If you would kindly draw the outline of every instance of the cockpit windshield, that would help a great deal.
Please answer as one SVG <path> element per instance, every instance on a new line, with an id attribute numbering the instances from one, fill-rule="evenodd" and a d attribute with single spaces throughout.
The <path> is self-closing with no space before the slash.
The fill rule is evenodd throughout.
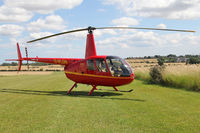
<path id="1" fill-rule="evenodd" d="M 132 72 L 131 69 L 128 65 L 129 64 L 124 63 L 126 62 L 124 61 L 120 58 L 115 56 L 107 56 L 106 59 L 107 64 L 110 71 L 112 75 L 112 76 L 119 77 L 128 77 L 130 76 Z"/>

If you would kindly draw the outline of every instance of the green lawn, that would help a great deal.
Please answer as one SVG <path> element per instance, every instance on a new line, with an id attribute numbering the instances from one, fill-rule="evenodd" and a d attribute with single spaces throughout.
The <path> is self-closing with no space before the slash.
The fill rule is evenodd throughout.
<path id="1" fill-rule="evenodd" d="M 50 75 L 46 75 L 6 76 L 0 76 L 0 133 L 57 133 L 76 132 L 87 133 L 91 132 L 114 133 L 130 133 L 132 132 L 141 133 L 145 132 L 150 133 L 184 133 L 200 133 L 200 93 L 187 91 L 159 86 L 157 85 L 148 85 L 141 81 L 136 80 L 130 85 L 119 87 L 120 90 L 124 92 L 116 92 L 113 88 L 105 87 L 98 87 L 100 90 L 95 90 L 92 96 L 87 96 L 92 86 L 80 85 L 72 91 L 72 95 L 66 95 L 68 88 L 69 90 L 74 83 L 67 79 L 63 73 L 54 73 Z M 131 92 L 125 92 L 131 89 L 135 90 Z"/>

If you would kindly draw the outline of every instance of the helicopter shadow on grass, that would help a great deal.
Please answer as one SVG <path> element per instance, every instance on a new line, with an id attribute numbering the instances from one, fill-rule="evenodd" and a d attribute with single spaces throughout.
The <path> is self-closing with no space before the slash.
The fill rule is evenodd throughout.
<path id="1" fill-rule="evenodd" d="M 118 90 L 118 92 L 132 92 L 134 90 L 132 89 L 128 90 Z M 112 92 L 116 92 L 116 90 L 111 90 L 101 89 L 97 89 L 101 91 L 102 90 L 111 91 Z"/>
<path id="2" fill-rule="evenodd" d="M 123 93 L 109 92 L 104 92 L 94 91 L 91 96 L 88 96 L 89 91 L 75 91 L 71 92 L 68 96 L 67 93 L 67 91 L 42 91 L 34 90 L 18 89 L 9 89 L 3 88 L 5 89 L 0 89 L 0 93 L 11 93 L 20 94 L 33 95 L 37 95 L 54 96 L 63 96 L 74 97 L 91 98 L 107 99 L 116 100 L 127 100 L 134 101 L 145 102 L 145 100 L 138 99 L 122 98 L 116 97 L 116 98 L 114 97 L 110 97 L 113 96 L 119 96 L 123 95 Z"/>

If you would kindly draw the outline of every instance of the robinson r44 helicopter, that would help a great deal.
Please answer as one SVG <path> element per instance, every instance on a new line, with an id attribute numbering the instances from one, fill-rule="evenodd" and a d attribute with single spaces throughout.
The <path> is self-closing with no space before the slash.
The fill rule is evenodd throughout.
<path id="1" fill-rule="evenodd" d="M 27 61 L 31 61 L 47 63 L 62 65 L 64 66 L 64 70 L 66 77 L 75 82 L 73 86 L 71 88 L 67 93 L 67 94 L 71 94 L 70 93 L 74 87 L 76 87 L 78 83 L 87 84 L 92 86 L 92 88 L 88 95 L 91 95 L 96 88 L 97 90 L 97 86 L 109 86 L 113 87 L 117 92 L 119 90 L 115 87 L 131 83 L 134 80 L 135 76 L 131 67 L 128 63 L 121 58 L 120 58 L 116 56 L 97 55 L 93 33 L 94 30 L 99 29 L 131 29 L 154 30 L 174 31 L 183 32 L 194 32 L 196 31 L 186 30 L 164 29 L 153 28 L 149 28 L 127 27 L 99 27 L 97 28 L 89 26 L 88 28 L 73 30 L 59 33 L 47 36 L 26 42 L 30 43 L 45 39 L 56 36 L 70 33 L 84 31 L 88 31 L 86 45 L 85 58 L 44 58 L 34 57 L 36 58 L 28 57 L 23 57 L 22 58 L 20 50 L 19 45 L 17 42 L 17 47 L 18 59 L 9 59 L 5 61 L 18 61 L 19 69 L 18 68 L 19 72 L 21 69 L 22 61 L 26 60 Z"/>

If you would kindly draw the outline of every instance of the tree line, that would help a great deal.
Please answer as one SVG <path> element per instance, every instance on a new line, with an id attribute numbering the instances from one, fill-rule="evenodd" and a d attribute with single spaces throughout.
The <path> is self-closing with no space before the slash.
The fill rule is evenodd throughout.
<path id="1" fill-rule="evenodd" d="M 182 56 L 184 55 L 177 56 L 174 54 L 170 54 L 166 56 L 156 55 L 152 56 L 136 57 L 127 57 L 127 59 L 155 59 L 155 57 L 158 61 L 159 65 L 160 65 L 164 63 L 175 63 L 180 62 L 188 64 L 200 64 L 200 55 L 186 55 Z"/>

